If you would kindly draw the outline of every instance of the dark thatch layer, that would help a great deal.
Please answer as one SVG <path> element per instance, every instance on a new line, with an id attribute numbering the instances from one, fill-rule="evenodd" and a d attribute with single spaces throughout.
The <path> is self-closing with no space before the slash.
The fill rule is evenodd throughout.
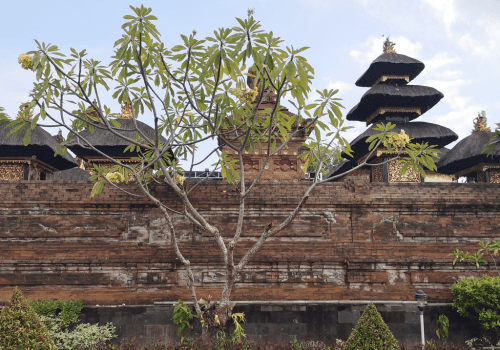
<path id="1" fill-rule="evenodd" d="M 22 157 L 29 157 L 36 156 L 37 159 L 60 170 L 70 169 L 78 164 L 68 152 L 63 156 L 61 152 L 54 158 L 55 153 L 60 147 L 56 145 L 57 142 L 52 135 L 39 126 L 36 126 L 31 133 L 31 142 L 28 146 L 24 146 L 24 141 L 23 141 L 26 129 L 17 135 L 13 134 L 6 136 L 11 129 L 5 129 L 5 126 L 10 122 L 0 123 L 0 157 L 9 157 L 13 158 Z"/>
<path id="2" fill-rule="evenodd" d="M 432 157 L 436 166 L 439 166 L 439 162 L 443 159 L 448 152 L 450 152 L 450 149 L 445 147 L 441 147 L 443 148 L 439 148 L 440 153 L 438 154 L 439 158 Z"/>
<path id="3" fill-rule="evenodd" d="M 426 112 L 441 100 L 444 96 L 441 92 L 431 87 L 415 85 L 403 86 L 381 85 L 376 85 L 365 93 L 358 104 L 351 109 L 345 119 L 352 121 L 364 121 L 379 108 L 384 107 L 420 107 L 422 114 Z"/>
<path id="4" fill-rule="evenodd" d="M 89 129 L 82 130 L 79 134 L 95 147 L 101 151 L 112 157 L 120 157 L 125 158 L 137 156 L 137 152 L 128 152 L 124 154 L 124 150 L 129 144 L 127 141 L 117 136 L 106 130 L 95 128 L 92 134 Z M 99 156 L 97 153 L 90 149 L 86 149 L 77 145 L 69 147 L 78 157 L 83 158 Z M 140 121 L 136 121 L 138 129 L 147 137 L 152 140 L 154 140 L 155 130 L 148 125 Z M 120 129 L 131 130 L 135 129 L 135 125 L 133 120 L 123 119 L 117 120 L 120 124 Z M 135 131 L 120 131 L 118 130 L 121 135 L 135 140 L 137 132 Z M 76 136 L 73 136 L 73 143 L 79 143 L 83 144 L 83 141 L 79 140 Z M 161 142 L 166 142 L 165 138 L 161 137 Z"/>
<path id="5" fill-rule="evenodd" d="M 457 134 L 448 128 L 435 124 L 424 122 L 410 122 L 408 123 L 392 123 L 396 125 L 396 127 L 390 131 L 398 133 L 403 129 L 407 135 L 413 138 L 412 143 L 422 143 L 426 142 L 430 145 L 437 145 L 439 148 L 457 140 L 458 138 Z M 369 137 L 380 132 L 373 130 L 372 126 L 351 142 L 351 147 L 353 151 L 353 156 L 354 160 L 357 160 L 368 153 L 368 149 L 369 145 L 366 141 Z M 342 157 L 348 157 L 347 155 L 343 154 Z"/>
<path id="6" fill-rule="evenodd" d="M 351 160 L 344 160 L 343 162 L 333 167 L 326 177 L 327 178 L 334 177 L 332 176 L 338 175 L 350 170 L 356 166 L 358 162 Z"/>
<path id="7" fill-rule="evenodd" d="M 500 163 L 500 150 L 495 151 L 491 156 L 487 156 L 487 153 L 482 153 L 483 149 L 489 141 L 491 136 L 494 133 L 490 132 L 481 131 L 473 133 L 460 141 L 444 156 L 441 159 L 438 165 L 438 172 L 451 175 L 481 163 Z"/>
<path id="8" fill-rule="evenodd" d="M 384 53 L 375 59 L 371 64 L 368 69 L 356 82 L 356 86 L 363 87 L 370 87 L 383 75 L 410 75 L 410 81 L 420 74 L 425 67 L 423 63 L 415 59 L 401 54 L 393 53 Z"/>
<path id="9" fill-rule="evenodd" d="M 80 181 L 87 182 L 89 178 L 91 175 L 86 171 L 78 167 L 73 168 L 62 171 L 57 172 L 53 174 L 48 175 L 47 178 L 48 180 L 59 181 Z"/>

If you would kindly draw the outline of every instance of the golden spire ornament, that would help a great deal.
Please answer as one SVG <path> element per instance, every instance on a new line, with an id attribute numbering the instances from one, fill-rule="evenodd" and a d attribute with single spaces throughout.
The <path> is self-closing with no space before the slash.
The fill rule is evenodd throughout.
<path id="1" fill-rule="evenodd" d="M 491 132 L 491 128 L 488 127 L 487 124 L 486 112 L 484 111 L 480 112 L 482 113 L 478 113 L 478 117 L 475 119 L 474 120 L 474 129 L 470 132 L 473 133 L 481 131 Z"/>
<path id="2" fill-rule="evenodd" d="M 395 48 L 394 48 L 396 44 L 395 43 L 390 41 L 390 36 L 387 36 L 383 44 L 383 53 L 396 53 Z"/>

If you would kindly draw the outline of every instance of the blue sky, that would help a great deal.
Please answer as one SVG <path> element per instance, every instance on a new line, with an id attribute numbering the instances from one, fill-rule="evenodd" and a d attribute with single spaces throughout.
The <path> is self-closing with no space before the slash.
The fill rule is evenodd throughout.
<path id="1" fill-rule="evenodd" d="M 360 0 L 345 1 L 327 0 L 178 1 L 143 1 L 144 6 L 152 7 L 158 19 L 157 26 L 167 47 L 180 43 L 180 34 L 189 34 L 195 28 L 200 38 L 210 35 L 215 28 L 235 26 L 235 17 L 245 18 L 248 7 L 256 8 L 255 18 L 260 21 L 265 30 L 270 30 L 284 39 L 286 45 L 311 47 L 304 55 L 315 69 L 314 89 L 338 88 L 346 108 L 345 114 L 357 103 L 367 88 L 354 87 L 354 83 L 376 57 L 382 53 L 382 35 L 389 35 L 396 44 L 396 51 L 423 61 L 427 68 L 411 84 L 432 86 L 446 95 L 438 105 L 422 116 L 419 120 L 441 124 L 452 129 L 462 138 L 469 134 L 478 111 L 486 110 L 490 128 L 500 121 L 500 68 L 500 0 Z M 130 13 L 129 4 L 139 6 L 141 2 L 125 1 L 48 1 L 2 1 L 0 6 L 0 106 L 5 107 L 10 116 L 15 116 L 20 103 L 26 101 L 34 77 L 33 73 L 21 69 L 17 62 L 18 55 L 35 48 L 33 39 L 56 44 L 68 54 L 70 46 L 80 50 L 87 49 L 89 56 L 107 64 L 110 60 L 114 41 L 120 37 L 123 16 Z M 355 127 L 346 137 L 351 140 L 366 128 L 364 123 L 349 123 Z M 108 97 L 107 104 L 119 111 L 119 106 Z M 148 116 L 144 116 L 143 121 L 148 122 Z"/>

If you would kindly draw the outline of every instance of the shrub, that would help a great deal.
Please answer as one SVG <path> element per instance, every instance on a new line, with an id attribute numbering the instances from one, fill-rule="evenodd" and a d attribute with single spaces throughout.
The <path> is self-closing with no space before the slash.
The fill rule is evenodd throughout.
<path id="1" fill-rule="evenodd" d="M 82 301 L 62 300 L 45 300 L 43 301 L 29 301 L 30 304 L 34 309 L 38 316 L 58 316 L 65 324 L 69 324 L 78 322 L 78 318 L 80 313 L 83 308 L 83 304 Z"/>
<path id="2" fill-rule="evenodd" d="M 16 288 L 12 296 L 9 306 L 4 307 L 0 315 L 0 349 L 5 350 L 16 350 L 20 349 L 27 350 L 51 350 L 56 348 L 44 324 L 38 319 L 37 315 L 33 309 L 22 295 L 21 291 Z"/>
<path id="3" fill-rule="evenodd" d="M 496 329 L 500 324 L 500 315 L 498 307 L 500 304 L 500 277 L 492 277 L 485 275 L 479 278 L 468 278 L 455 282 L 450 290 L 457 297 L 453 302 L 453 306 L 462 316 L 477 317 L 482 326 L 486 330 Z M 469 314 L 472 309 L 474 314 Z"/>
<path id="4" fill-rule="evenodd" d="M 369 303 L 358 322 L 357 326 L 350 335 L 344 346 L 344 350 L 370 350 L 374 349 L 381 350 L 399 350 L 398 343 L 392 334 L 390 330 L 383 320 L 380 314 L 373 303 Z"/>
<path id="5" fill-rule="evenodd" d="M 59 350 L 72 350 L 78 347 L 82 349 L 92 349 L 92 347 L 101 342 L 106 342 L 116 337 L 115 332 L 116 328 L 110 323 L 108 323 L 104 326 L 85 324 L 81 324 L 69 326 L 60 318 L 55 316 L 40 316 L 40 318 L 47 327 L 50 335 Z"/>

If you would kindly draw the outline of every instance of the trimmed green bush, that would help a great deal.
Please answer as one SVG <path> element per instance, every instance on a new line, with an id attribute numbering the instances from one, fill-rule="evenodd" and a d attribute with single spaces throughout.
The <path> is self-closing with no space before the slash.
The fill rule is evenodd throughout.
<path id="1" fill-rule="evenodd" d="M 500 300 L 500 277 L 493 277 L 486 275 L 479 278 L 466 278 L 458 281 L 453 284 L 451 291 L 457 298 L 453 302 L 453 307 L 457 310 L 460 315 L 473 318 L 477 318 L 485 330 L 499 329 L 500 325 L 500 314 L 499 310 Z M 474 313 L 470 313 L 473 309 Z"/>
<path id="2" fill-rule="evenodd" d="M 68 300 L 44 300 L 42 301 L 29 301 L 30 304 L 34 309 L 38 316 L 58 316 L 65 324 L 69 324 L 78 322 L 79 314 L 83 308 L 83 304 L 81 300 L 76 301 Z"/>
<path id="3" fill-rule="evenodd" d="M 344 346 L 344 350 L 399 350 L 398 342 L 393 335 L 373 303 L 369 303 L 358 322 L 357 326 L 350 335 Z"/>
<path id="4" fill-rule="evenodd" d="M 11 298 L 10 305 L 3 308 L 0 314 L 0 349 L 5 350 L 51 350 L 56 348 L 50 337 L 47 329 L 43 323 L 39 320 L 36 313 L 23 296 L 21 292 L 16 288 Z"/>

